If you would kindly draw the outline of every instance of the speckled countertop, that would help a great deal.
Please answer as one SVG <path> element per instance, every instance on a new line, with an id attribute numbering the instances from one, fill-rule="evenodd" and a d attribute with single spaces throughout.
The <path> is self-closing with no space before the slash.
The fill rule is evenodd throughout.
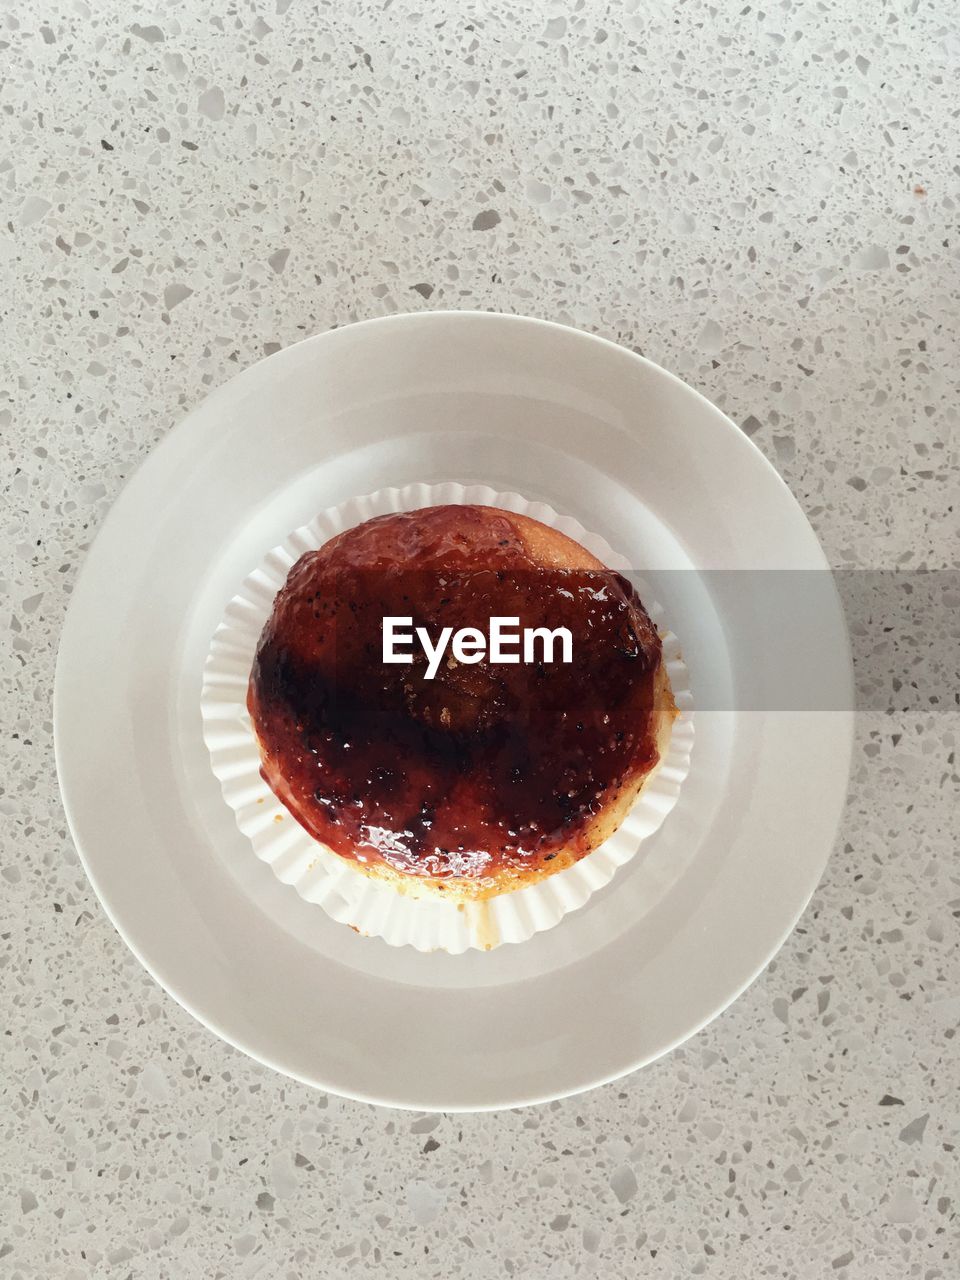
<path id="1" fill-rule="evenodd" d="M 818 894 L 776 962 L 724 1016 L 667 1059 L 629 1079 L 560 1104 L 479 1116 L 408 1115 L 322 1096 L 260 1068 L 198 1026 L 140 970 L 97 905 L 66 832 L 53 768 L 50 702 L 56 642 L 79 562 L 122 481 L 188 408 L 239 369 L 304 335 L 357 318 L 424 307 L 493 308 L 564 320 L 634 346 L 695 384 L 738 420 L 789 481 L 837 567 L 944 567 L 958 561 L 958 196 L 956 88 L 960 38 L 953 1 L 779 0 L 770 5 L 682 0 L 518 4 L 257 2 L 222 5 L 6 2 L 0 7 L 3 332 L 0 354 L 2 777 L 0 1273 L 13 1277 L 119 1277 L 564 1276 L 944 1278 L 959 1274 L 960 1120 L 956 711 L 861 712 L 846 826 Z"/>

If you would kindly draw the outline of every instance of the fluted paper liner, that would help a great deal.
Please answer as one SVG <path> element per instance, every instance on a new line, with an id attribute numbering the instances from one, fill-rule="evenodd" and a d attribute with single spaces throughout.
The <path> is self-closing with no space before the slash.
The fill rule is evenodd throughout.
<path id="1" fill-rule="evenodd" d="M 444 504 L 475 504 L 493 506 L 529 516 L 572 537 L 610 568 L 623 571 L 632 567 L 601 538 L 546 505 L 480 485 L 451 484 L 417 484 L 380 490 L 323 511 L 276 546 L 241 584 L 214 635 L 205 664 L 201 704 L 204 737 L 214 772 L 241 831 L 279 879 L 336 920 L 393 945 L 458 954 L 469 948 L 487 950 L 504 943 L 518 943 L 554 926 L 606 884 L 660 826 L 674 806 L 688 769 L 694 734 L 692 698 L 678 639 L 666 626 L 662 608 L 639 585 L 638 592 L 662 639 L 663 655 L 680 715 L 674 722 L 668 750 L 646 781 L 625 821 L 614 835 L 576 864 L 522 889 L 466 906 L 418 895 L 415 880 L 403 891 L 366 875 L 310 836 L 274 796 L 260 775 L 260 755 L 246 704 L 248 682 L 259 637 L 291 567 L 304 553 L 317 549 L 337 533 L 379 515 Z"/>

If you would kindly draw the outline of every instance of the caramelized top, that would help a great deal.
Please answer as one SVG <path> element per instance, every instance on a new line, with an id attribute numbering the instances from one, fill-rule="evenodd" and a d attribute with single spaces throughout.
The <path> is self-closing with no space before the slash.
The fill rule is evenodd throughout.
<path id="1" fill-rule="evenodd" d="M 655 765 L 654 680 L 660 661 L 660 639 L 630 583 L 571 541 L 536 523 L 490 507 L 450 506 L 376 518 L 338 536 L 294 565 L 262 633 L 250 679 L 248 705 L 261 747 L 263 777 L 309 833 L 344 857 L 368 863 L 383 862 L 407 876 L 474 878 L 538 870 L 562 849 L 586 854 L 589 828 L 606 804 Z M 409 617 L 436 641 L 442 627 L 476 627 L 487 636 L 491 616 L 520 618 L 520 628 L 570 629 L 573 661 L 532 664 L 457 664 L 448 648 L 433 680 L 425 680 L 426 658 L 416 642 L 412 666 L 382 663 L 383 616 Z"/>

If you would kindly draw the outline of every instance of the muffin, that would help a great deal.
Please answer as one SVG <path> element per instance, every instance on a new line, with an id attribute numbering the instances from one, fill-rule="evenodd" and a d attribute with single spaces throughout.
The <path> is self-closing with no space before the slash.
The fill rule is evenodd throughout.
<path id="1" fill-rule="evenodd" d="M 676 712 L 657 632 L 629 580 L 605 566 L 571 538 L 530 518 L 491 507 L 450 505 L 373 518 L 304 555 L 292 568 L 259 640 L 246 697 L 267 785 L 312 837 L 368 875 L 389 881 L 401 890 L 465 901 L 483 899 L 525 886 L 579 861 L 617 829 L 666 748 Z"/>

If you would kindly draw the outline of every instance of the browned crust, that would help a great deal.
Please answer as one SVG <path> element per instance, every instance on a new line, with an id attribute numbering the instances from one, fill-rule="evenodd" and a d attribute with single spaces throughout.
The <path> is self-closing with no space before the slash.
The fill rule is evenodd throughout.
<path id="1" fill-rule="evenodd" d="M 655 678 L 652 716 L 656 718 L 656 758 L 644 769 L 625 782 L 603 808 L 590 825 L 579 829 L 570 845 L 558 851 L 549 861 L 527 869 L 504 867 L 492 874 L 475 879 L 450 877 L 432 878 L 400 872 L 386 862 L 343 858 L 368 877 L 391 884 L 397 891 L 413 898 L 432 898 L 463 903 L 481 901 L 531 885 L 573 865 L 615 833 L 626 817 L 644 786 L 661 762 L 668 748 L 674 721 L 678 713 L 666 669 L 661 657 Z M 573 538 L 530 517 L 493 507 L 485 510 L 509 521 L 522 541 L 524 550 L 532 561 L 548 569 L 604 570 L 606 566 Z M 282 778 L 274 789 L 284 804 Z"/>

